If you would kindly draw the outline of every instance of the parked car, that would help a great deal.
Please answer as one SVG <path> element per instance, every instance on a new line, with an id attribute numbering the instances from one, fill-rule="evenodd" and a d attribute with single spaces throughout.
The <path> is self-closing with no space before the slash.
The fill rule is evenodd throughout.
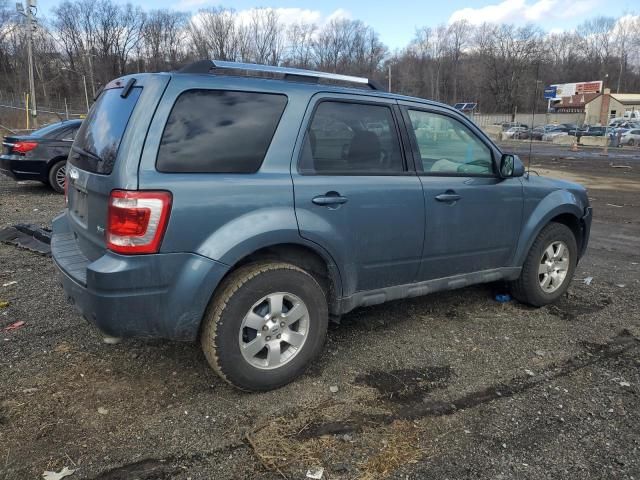
<path id="1" fill-rule="evenodd" d="M 623 133 L 620 140 L 620 145 L 626 145 L 631 146 L 640 145 L 640 129 L 631 129 Z"/>
<path id="2" fill-rule="evenodd" d="M 517 127 L 521 127 L 525 129 L 528 129 L 528 125 L 522 123 L 516 122 L 504 122 L 501 124 L 503 132 L 505 132 L 512 128 Z"/>
<path id="3" fill-rule="evenodd" d="M 542 136 L 542 140 L 546 142 L 551 142 L 554 138 L 562 136 L 566 136 L 568 135 L 567 130 L 565 130 L 561 128 L 556 128 L 558 129 L 550 130 Z"/>
<path id="4" fill-rule="evenodd" d="M 563 296 L 588 243 L 592 214 L 585 188 L 575 183 L 528 175 L 517 155 L 502 152 L 471 120 L 445 104 L 383 92 L 367 79 L 294 69 L 204 60 L 172 73 L 127 75 L 107 84 L 74 139 L 67 175 L 67 209 L 53 221 L 52 254 L 69 301 L 108 337 L 156 337 L 199 342 L 209 363 L 223 379 L 243 390 L 269 390 L 293 381 L 322 349 L 329 320 L 359 307 L 485 282 L 506 281 L 516 299 L 539 308 Z M 327 80 L 352 87 L 323 84 Z"/>
<path id="5" fill-rule="evenodd" d="M 3 145 L 4 149 L 0 158 L 0 172 L 17 180 L 38 180 L 50 186 L 58 193 L 64 193 L 65 166 L 75 134 L 80 126 L 82 120 L 69 120 L 48 125 L 27 135 L 13 135 L 4 137 Z"/>
<path id="6" fill-rule="evenodd" d="M 544 126 L 539 126 L 530 131 L 530 137 L 534 140 L 543 140 L 545 135 L 554 132 L 564 132 L 568 131 L 568 128 L 562 125 L 549 124 Z"/>
<path id="7" fill-rule="evenodd" d="M 528 135 L 528 131 L 526 127 L 519 126 L 517 127 L 512 127 L 510 128 L 506 131 L 502 133 L 503 137 L 503 138 L 518 139 L 523 138 L 527 138 L 524 136 Z"/>
<path id="8" fill-rule="evenodd" d="M 603 136 L 607 135 L 612 131 L 612 127 L 596 126 L 592 126 L 588 125 L 582 128 L 571 129 L 567 133 L 572 136 L 576 136 L 578 139 L 583 136 Z"/>

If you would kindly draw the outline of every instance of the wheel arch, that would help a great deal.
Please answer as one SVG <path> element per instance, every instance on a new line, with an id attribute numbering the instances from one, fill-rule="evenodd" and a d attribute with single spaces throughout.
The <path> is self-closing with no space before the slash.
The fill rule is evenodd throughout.
<path id="1" fill-rule="evenodd" d="M 53 167 L 53 166 L 62 161 L 67 161 L 67 156 L 63 155 L 59 155 L 50 159 L 47 163 L 47 175 Z"/>
<path id="2" fill-rule="evenodd" d="M 575 237 L 579 252 L 583 251 L 582 247 L 585 240 L 584 226 L 582 223 L 582 219 L 584 212 L 581 207 L 572 201 L 572 195 L 566 191 L 556 191 L 543 199 L 527 220 L 522 230 L 514 258 L 514 265 L 518 266 L 522 266 L 530 249 L 537 237 L 545 226 L 552 222 L 562 223 L 572 230 Z"/>
<path id="3" fill-rule="evenodd" d="M 283 242 L 263 246 L 239 258 L 232 264 L 225 277 L 239 268 L 248 264 L 263 261 L 285 262 L 290 263 L 308 272 L 316 279 L 323 289 L 327 298 L 330 313 L 339 314 L 339 301 L 342 295 L 342 284 L 339 270 L 330 254 L 317 245 L 299 242 Z"/>

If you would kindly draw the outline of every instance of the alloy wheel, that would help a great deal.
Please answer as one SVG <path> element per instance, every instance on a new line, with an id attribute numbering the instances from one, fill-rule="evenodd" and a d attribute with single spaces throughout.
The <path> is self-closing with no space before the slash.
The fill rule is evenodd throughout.
<path id="1" fill-rule="evenodd" d="M 253 305 L 242 321 L 238 339 L 240 350 L 245 360 L 256 368 L 268 370 L 278 368 L 292 360 L 301 350 L 308 337 L 310 320 L 308 309 L 302 300 L 295 295 L 285 292 L 277 292 L 265 296 Z"/>
<path id="2" fill-rule="evenodd" d="M 567 276 L 570 263 L 569 250 L 566 244 L 561 241 L 555 241 L 550 244 L 543 252 L 540 262 L 538 271 L 538 275 L 540 286 L 545 293 L 553 293 L 563 284 Z"/>

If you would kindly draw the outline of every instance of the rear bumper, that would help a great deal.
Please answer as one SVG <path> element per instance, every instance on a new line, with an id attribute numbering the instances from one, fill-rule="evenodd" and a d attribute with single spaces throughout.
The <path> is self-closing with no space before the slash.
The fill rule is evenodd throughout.
<path id="1" fill-rule="evenodd" d="M 0 158 L 0 173 L 10 177 L 16 180 L 32 180 L 47 181 L 47 161 L 31 160 L 26 160 L 7 155 L 2 155 Z"/>
<path id="2" fill-rule="evenodd" d="M 78 248 L 73 232 L 69 231 L 66 213 L 55 219 L 51 247 L 53 260 L 59 271 L 65 293 L 70 303 L 74 305 L 87 320 L 107 335 L 118 337 L 148 337 L 192 341 L 197 337 L 202 317 L 214 290 L 227 271 L 227 266 L 198 255 L 185 253 L 125 256 L 106 251 L 103 256 L 94 261 L 88 260 Z"/>

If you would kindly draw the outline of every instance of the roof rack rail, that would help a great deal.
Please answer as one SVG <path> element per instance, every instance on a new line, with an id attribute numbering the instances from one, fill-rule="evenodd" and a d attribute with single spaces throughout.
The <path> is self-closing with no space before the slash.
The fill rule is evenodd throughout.
<path id="1" fill-rule="evenodd" d="M 186 65 L 177 71 L 181 73 L 209 73 L 215 69 L 219 69 L 249 72 L 256 74 L 265 74 L 280 75 L 286 80 L 318 82 L 322 80 L 339 83 L 351 83 L 369 87 L 373 90 L 384 90 L 376 81 L 367 78 L 308 70 L 303 69 L 236 62 L 215 60 L 202 60 Z"/>

